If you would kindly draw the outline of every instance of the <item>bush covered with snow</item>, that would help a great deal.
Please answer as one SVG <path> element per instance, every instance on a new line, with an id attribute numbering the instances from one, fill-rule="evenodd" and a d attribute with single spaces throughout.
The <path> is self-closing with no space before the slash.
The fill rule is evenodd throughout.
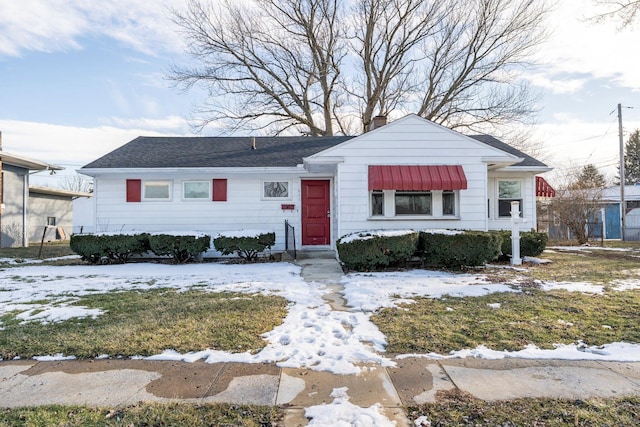
<path id="1" fill-rule="evenodd" d="M 348 270 L 363 271 L 379 270 L 391 266 L 391 267 L 401 265 L 411 258 L 416 251 L 418 239 L 418 232 L 411 230 L 402 230 L 398 231 L 365 231 L 344 236 L 337 241 L 337 248 L 340 260 Z"/>
<path id="2" fill-rule="evenodd" d="M 458 269 L 467 266 L 475 266 L 482 265 L 497 258 L 500 254 L 502 239 L 497 233 L 474 231 L 468 231 L 456 233 L 443 233 L 427 231 L 420 231 L 418 248 L 422 255 L 424 264 L 431 267 L 441 267 Z"/>
<path id="3" fill-rule="evenodd" d="M 185 263 L 191 261 L 199 255 L 207 251 L 210 247 L 211 237 L 207 235 L 197 233 L 189 234 L 167 234 L 156 233 L 149 235 L 149 246 L 152 252 L 158 256 L 172 256 L 174 263 Z"/>
<path id="4" fill-rule="evenodd" d="M 275 243 L 275 232 L 257 232 L 253 233 L 245 232 L 234 232 L 232 233 L 224 233 L 214 238 L 214 243 L 215 249 L 219 251 L 224 255 L 236 254 L 242 258 L 249 261 L 255 261 L 259 254 L 272 247 Z"/>
<path id="5" fill-rule="evenodd" d="M 531 231 L 527 232 L 520 232 L 520 255 L 523 256 L 535 257 L 541 254 L 546 247 L 548 240 L 548 235 L 545 233 Z M 501 253 L 502 251 L 502 258 L 508 258 L 512 253 L 511 230 L 503 230 L 499 231 L 492 231 L 501 236 L 502 240 Z"/>
<path id="6" fill-rule="evenodd" d="M 75 234 L 70 237 L 70 248 L 76 253 L 81 256 L 82 260 L 93 264 L 104 263 L 122 263 L 126 262 L 133 256 L 141 254 L 149 250 L 149 235 L 145 233 L 139 234 Z"/>

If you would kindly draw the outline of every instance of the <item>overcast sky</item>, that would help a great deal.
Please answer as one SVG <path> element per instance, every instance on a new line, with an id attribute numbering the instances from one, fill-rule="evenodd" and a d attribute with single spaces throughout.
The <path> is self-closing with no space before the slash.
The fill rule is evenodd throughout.
<path id="1" fill-rule="evenodd" d="M 172 63 L 184 61 L 182 43 L 168 18 L 167 7 L 182 7 L 186 0 L 163 0 L 164 7 L 156 0 L 107 0 L 96 2 L 77 0 L 0 0 L 0 125 L 4 150 L 76 169 L 139 135 L 189 135 L 188 116 L 200 95 L 181 93 L 162 77 Z M 550 38 L 540 50 L 537 59 L 541 65 L 527 70 L 526 77 L 541 94 L 540 110 L 533 136 L 543 141 L 547 154 L 543 160 L 561 173 L 570 165 L 595 164 L 613 178 L 619 151 L 616 105 L 620 102 L 624 106 L 623 113 L 625 142 L 630 132 L 640 127 L 640 62 L 636 49 L 640 41 L 640 25 L 619 32 L 615 23 L 595 24 L 585 19 L 598 13 L 588 0 L 559 0 L 549 20 Z M 62 177 L 40 177 L 39 184 L 57 186 Z"/>

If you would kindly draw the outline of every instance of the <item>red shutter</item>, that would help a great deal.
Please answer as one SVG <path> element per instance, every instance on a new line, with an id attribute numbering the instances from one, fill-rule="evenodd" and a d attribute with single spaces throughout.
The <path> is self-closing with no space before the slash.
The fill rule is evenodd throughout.
<path id="1" fill-rule="evenodd" d="M 213 187 L 212 185 L 213 190 L 212 201 L 227 201 L 227 179 L 213 179 Z"/>
<path id="2" fill-rule="evenodd" d="M 141 180 L 137 179 L 126 179 L 126 202 L 141 202 L 141 190 L 142 186 L 141 184 Z"/>

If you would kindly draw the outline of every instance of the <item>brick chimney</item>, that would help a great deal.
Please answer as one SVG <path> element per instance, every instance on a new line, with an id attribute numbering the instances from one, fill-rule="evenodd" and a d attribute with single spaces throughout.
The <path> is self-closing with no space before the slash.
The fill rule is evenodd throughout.
<path id="1" fill-rule="evenodd" d="M 373 130 L 383 126 L 387 124 L 387 116 L 385 115 L 379 115 L 374 117 L 372 121 L 371 130 Z"/>

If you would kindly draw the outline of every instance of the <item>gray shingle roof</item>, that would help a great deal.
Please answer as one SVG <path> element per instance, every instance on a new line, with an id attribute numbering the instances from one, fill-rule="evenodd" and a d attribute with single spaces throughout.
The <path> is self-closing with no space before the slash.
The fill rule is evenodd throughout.
<path id="1" fill-rule="evenodd" d="M 353 138 L 344 136 L 324 137 L 286 136 L 288 137 L 256 137 L 256 150 L 251 149 L 252 137 L 139 137 L 98 159 L 84 166 L 83 168 L 152 168 L 175 167 L 287 167 L 302 164 L 302 159 Z"/>
<path id="2" fill-rule="evenodd" d="M 547 165 L 532 157 L 509 145 L 501 141 L 490 135 L 486 135 L 470 135 L 470 137 L 476 140 L 500 150 L 524 159 L 523 161 L 513 166 L 526 167 L 547 167 Z"/>
<path id="3" fill-rule="evenodd" d="M 83 169 L 104 168 L 139 168 L 224 167 L 292 167 L 303 163 L 302 159 L 349 140 L 352 136 L 317 137 L 295 136 L 269 137 L 256 137 L 256 150 L 251 149 L 252 137 L 146 137 L 140 136 L 115 150 L 84 166 Z M 475 135 L 471 138 L 506 152 L 525 159 L 515 166 L 526 166 L 545 167 L 545 164 L 529 156 L 489 135 Z"/>

